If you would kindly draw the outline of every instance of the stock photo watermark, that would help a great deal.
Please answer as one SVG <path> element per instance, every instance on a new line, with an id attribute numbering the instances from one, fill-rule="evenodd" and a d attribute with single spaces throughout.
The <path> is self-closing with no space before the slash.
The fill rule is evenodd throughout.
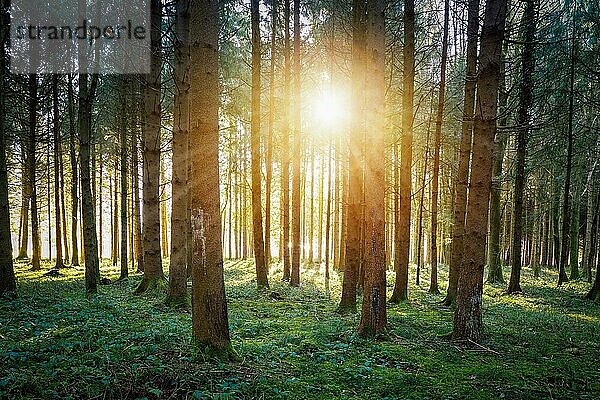
<path id="1" fill-rule="evenodd" d="M 38 0 L 13 0 L 10 8 L 11 24 L 10 48 L 11 72 L 17 74 L 50 73 L 146 74 L 150 71 L 150 7 L 149 0 L 89 0 L 85 1 L 49 0 L 42 2 Z"/>

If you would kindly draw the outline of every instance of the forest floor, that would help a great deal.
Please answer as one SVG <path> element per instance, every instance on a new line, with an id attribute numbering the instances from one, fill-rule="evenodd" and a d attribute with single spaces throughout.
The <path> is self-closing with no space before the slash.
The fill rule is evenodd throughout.
<path id="1" fill-rule="evenodd" d="M 410 302 L 388 306 L 388 337 L 378 341 L 361 339 L 354 333 L 361 315 L 342 316 L 335 314 L 342 278 L 333 273 L 330 297 L 325 291 L 323 277 L 316 267 L 304 268 L 302 288 L 291 288 L 282 282 L 280 265 L 271 267 L 271 290 L 263 292 L 256 291 L 252 261 L 229 261 L 225 267 L 232 344 L 242 359 L 239 363 L 225 364 L 202 358 L 191 345 L 191 316 L 189 311 L 168 309 L 162 292 L 133 297 L 132 293 L 142 276 L 134 274 L 129 280 L 100 287 L 100 294 L 89 299 L 84 295 L 83 268 L 61 270 L 61 277 L 45 277 L 43 272 L 30 272 L 26 264 L 16 264 L 20 296 L 14 300 L 0 300 L 0 398 L 76 399 L 80 398 L 183 399 L 326 399 L 345 398 L 378 399 L 600 399 L 600 305 L 582 300 L 588 284 L 577 281 L 556 289 L 554 272 L 545 270 L 542 279 L 534 280 L 529 269 L 523 270 L 523 295 L 507 296 L 501 286 L 485 285 L 484 320 L 488 337 L 481 346 L 469 347 L 442 339 L 452 328 L 452 311 L 438 304 L 443 297 L 427 294 L 427 273 L 420 288 L 411 283 Z M 119 269 L 105 265 L 101 272 L 115 281 Z M 392 290 L 393 274 L 388 273 L 388 290 Z M 441 268 L 441 282 L 445 282 L 446 270 Z"/>

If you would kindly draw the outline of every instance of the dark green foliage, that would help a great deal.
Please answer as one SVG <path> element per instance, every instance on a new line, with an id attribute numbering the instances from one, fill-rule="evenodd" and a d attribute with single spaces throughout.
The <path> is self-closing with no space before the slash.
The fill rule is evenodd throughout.
<path id="1" fill-rule="evenodd" d="M 141 277 L 136 274 L 128 280 L 99 288 L 101 295 L 88 299 L 84 295 L 83 269 L 62 270 L 60 278 L 44 277 L 43 272 L 29 272 L 24 264 L 16 264 L 20 298 L 0 304 L 0 398 L 117 398 L 310 399 L 356 398 L 373 399 L 485 399 L 598 398 L 600 394 L 600 373 L 597 366 L 600 350 L 597 340 L 600 327 L 600 306 L 581 299 L 587 284 L 577 282 L 554 288 L 555 276 L 545 272 L 541 280 L 534 280 L 530 269 L 524 267 L 522 285 L 525 295 L 505 296 L 502 287 L 486 286 L 484 298 L 484 321 L 488 338 L 481 347 L 468 347 L 439 338 L 451 330 L 452 312 L 438 304 L 439 299 L 415 287 L 411 301 L 388 308 L 388 335 L 385 341 L 362 340 L 355 332 L 359 314 L 341 316 L 335 313 L 341 281 L 334 274 L 331 281 L 333 298 L 325 296 L 322 277 L 316 269 L 307 269 L 300 290 L 272 278 L 271 292 L 257 292 L 253 264 L 247 261 L 227 262 L 225 270 L 232 342 L 241 361 L 224 364 L 196 351 L 191 344 L 191 314 L 164 306 L 164 297 L 154 294 L 130 296 Z M 102 274 L 117 279 L 119 268 L 103 268 Z M 441 282 L 445 282 L 446 267 L 441 266 Z M 392 289 L 392 274 L 388 275 L 388 292 Z M 281 265 L 273 272 L 280 277 Z"/>

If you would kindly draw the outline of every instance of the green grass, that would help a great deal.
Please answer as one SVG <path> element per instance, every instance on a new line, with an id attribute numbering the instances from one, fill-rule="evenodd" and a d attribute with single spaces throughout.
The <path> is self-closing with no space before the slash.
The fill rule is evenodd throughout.
<path id="1" fill-rule="evenodd" d="M 600 399 L 600 306 L 581 299 L 588 285 L 577 281 L 556 289 L 554 274 L 546 270 L 542 279 L 534 280 L 529 269 L 524 269 L 522 286 L 526 295 L 506 296 L 500 286 L 485 286 L 484 320 L 488 337 L 481 347 L 467 348 L 440 338 L 452 328 L 452 311 L 437 304 L 443 297 L 427 294 L 427 274 L 421 288 L 411 287 L 410 302 L 388 308 L 389 335 L 385 341 L 362 340 L 355 333 L 360 315 L 339 316 L 335 314 L 341 284 L 339 275 L 332 275 L 330 297 L 326 294 L 322 274 L 312 266 L 303 270 L 303 285 L 298 290 L 280 282 L 281 266 L 271 267 L 271 290 L 260 293 L 255 289 L 252 262 L 234 261 L 226 263 L 226 281 L 232 342 L 243 361 L 231 365 L 201 358 L 190 344 L 191 316 L 188 311 L 168 308 L 163 304 L 164 292 L 133 297 L 132 293 L 142 277 L 135 275 L 127 281 L 100 287 L 100 294 L 89 299 L 84 294 L 83 269 L 65 269 L 61 278 L 44 277 L 43 272 L 30 272 L 27 265 L 18 264 L 19 297 L 15 300 L 0 300 L 0 398 L 62 398 L 120 398 L 309 399 L 358 398 L 369 399 Z M 118 270 L 105 265 L 103 275 L 118 279 Z M 388 290 L 392 290 L 393 274 L 388 274 Z M 446 281 L 446 269 L 441 269 L 441 283 Z"/>

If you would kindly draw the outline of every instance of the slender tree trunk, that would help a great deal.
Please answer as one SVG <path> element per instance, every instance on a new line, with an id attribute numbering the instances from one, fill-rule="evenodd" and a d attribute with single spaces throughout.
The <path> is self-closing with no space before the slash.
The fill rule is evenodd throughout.
<path id="1" fill-rule="evenodd" d="M 586 216 L 585 233 L 582 267 L 586 276 L 588 282 L 591 283 L 592 279 L 592 262 L 594 249 L 591 238 L 592 238 L 594 215 L 593 211 L 594 209 L 594 173 L 597 165 L 598 159 L 596 159 L 588 172 L 586 188 L 587 194 Z"/>
<path id="2" fill-rule="evenodd" d="M 190 0 L 185 0 L 176 2 L 175 31 L 175 58 L 174 73 L 175 87 L 174 110 L 172 184 L 171 245 L 171 251 L 169 269 L 169 289 L 165 303 L 176 306 L 187 305 L 187 251 L 189 244 L 187 238 L 188 220 L 187 222 L 189 200 L 188 185 L 189 108 L 189 90 L 190 86 L 189 75 L 190 64 L 189 59 L 189 36 Z"/>
<path id="3" fill-rule="evenodd" d="M 471 154 L 471 145 L 473 134 L 473 123 L 477 77 L 478 34 L 479 30 L 479 0 L 469 0 L 468 5 L 466 64 L 465 86 L 463 107 L 463 119 L 461 127 L 461 136 L 459 148 L 459 162 L 457 175 L 454 187 L 454 204 L 453 215 L 452 248 L 449 269 L 448 287 L 444 305 L 449 306 L 455 303 L 460 269 L 462 263 L 466 213 L 468 193 L 469 173 Z"/>
<path id="4" fill-rule="evenodd" d="M 78 183 L 79 179 L 78 172 L 78 164 L 75 145 L 76 141 L 75 117 L 74 100 L 72 76 L 69 76 L 68 83 L 68 102 L 69 124 L 69 143 L 71 174 L 71 230 L 72 252 L 71 264 L 74 266 L 79 266 L 78 227 L 78 211 L 79 207 L 78 190 Z"/>
<path id="5" fill-rule="evenodd" d="M 434 151 L 434 159 L 431 206 L 432 211 L 431 216 L 431 264 L 430 285 L 429 292 L 433 294 L 439 294 L 438 277 L 438 249 L 437 245 L 438 227 L 438 208 L 439 186 L 440 153 L 441 151 L 441 133 L 442 129 L 446 82 L 447 49 L 448 45 L 449 13 L 449 0 L 445 0 L 444 5 L 444 28 L 442 46 L 441 75 L 436 122 L 436 129 Z"/>
<path id="6" fill-rule="evenodd" d="M 300 48 L 301 44 L 300 39 L 300 0 L 294 0 L 294 67 L 294 108 L 293 112 L 294 138 L 294 156 L 292 166 L 292 252 L 291 273 L 290 286 L 300 286 L 300 260 L 301 234 L 300 230 L 301 194 L 300 188 L 302 176 L 300 167 L 302 156 L 301 123 L 301 78 Z"/>
<path id="7" fill-rule="evenodd" d="M 526 180 L 525 169 L 527 142 L 529 132 L 530 118 L 529 111 L 533 101 L 533 75 L 535 67 L 534 51 L 535 31 L 535 0 L 527 0 L 522 22 L 525 29 L 525 44 L 521 58 L 522 70 L 522 82 L 520 86 L 517 138 L 517 156 L 514 195 L 514 202 L 512 256 L 512 267 L 510 280 L 507 293 L 521 292 L 520 281 L 520 276 L 522 264 L 522 247 L 524 223 L 523 218 L 523 199 Z"/>
<path id="8" fill-rule="evenodd" d="M 190 157 L 191 163 L 190 190 L 192 217 L 193 256 L 192 260 L 193 276 L 192 309 L 192 337 L 196 344 L 205 352 L 223 358 L 234 358 L 235 354 L 230 344 L 229 329 L 223 272 L 219 179 L 219 61 L 218 57 L 219 21 L 217 0 L 191 1 L 190 14 L 190 84 L 190 104 L 195 104 L 190 109 Z"/>
<path id="9" fill-rule="evenodd" d="M 252 200 L 253 244 L 258 288 L 265 288 L 269 286 L 268 281 L 268 272 L 265 260 L 265 245 L 263 233 L 262 205 L 261 186 L 261 116 L 261 50 L 260 25 L 259 0 L 251 0 L 252 49 L 252 100 L 251 131 L 251 164 Z"/>
<path id="10" fill-rule="evenodd" d="M 291 264 L 289 247 L 290 243 L 290 178 L 289 174 L 290 168 L 289 145 L 290 127 L 290 97 L 291 75 L 290 52 L 290 0 L 284 0 L 284 23 L 285 27 L 284 42 L 284 115 L 285 120 L 283 126 L 281 141 L 282 145 L 282 166 L 281 179 L 282 201 L 282 216 L 283 238 L 282 254 L 283 264 L 283 281 L 289 281 L 291 276 Z"/>
<path id="11" fill-rule="evenodd" d="M 276 60 L 275 55 L 277 47 L 276 34 L 278 27 L 277 23 L 278 17 L 278 0 L 272 0 L 271 5 L 271 27 L 270 60 L 269 85 L 269 105 L 268 128 L 268 133 L 266 147 L 266 179 L 265 202 L 265 260 L 267 272 L 271 258 L 271 202 L 272 190 L 273 168 L 273 141 L 275 125 L 275 75 L 275 70 Z"/>
<path id="12" fill-rule="evenodd" d="M 136 294 L 142 293 L 158 284 L 164 277 L 162 265 L 161 244 L 160 202 L 159 194 L 160 180 L 161 106 L 160 102 L 161 84 L 161 35 L 162 4 L 160 0 L 151 0 L 151 46 L 152 50 L 150 74 L 146 75 L 146 82 L 144 96 L 145 111 L 146 115 L 142 141 L 143 155 L 143 242 L 144 278 L 136 290 Z"/>
<path id="13" fill-rule="evenodd" d="M 161 239 L 161 257 L 169 257 L 168 227 L 167 206 L 168 201 L 166 188 L 167 186 L 167 182 L 165 174 L 165 155 L 161 153 L 160 162 L 160 184 L 159 188 L 160 198 L 160 205 Z"/>
<path id="14" fill-rule="evenodd" d="M 29 94 L 29 124 L 28 131 L 29 135 L 27 141 L 27 165 L 28 185 L 30 189 L 31 224 L 33 248 L 32 255 L 32 270 L 36 271 L 40 270 L 41 252 L 41 242 L 38 211 L 36 175 L 36 131 L 37 127 L 38 83 L 36 74 L 30 74 L 28 82 Z"/>
<path id="15" fill-rule="evenodd" d="M 60 181 L 60 129 L 59 116 L 58 93 L 58 75 L 54 74 L 52 78 L 53 110 L 53 121 L 54 155 L 54 178 L 55 222 L 55 229 L 56 251 L 57 249 L 55 268 L 63 268 L 64 266 L 63 258 L 62 233 L 62 226 L 60 194 L 61 187 L 59 183 Z"/>
<path id="16" fill-rule="evenodd" d="M 348 215 L 345 262 L 341 298 L 338 310 L 343 313 L 356 311 L 357 286 L 361 261 L 361 221 L 363 190 L 363 173 L 361 165 L 364 134 L 363 126 L 364 122 L 361 110 L 364 102 L 365 78 L 366 74 L 365 65 L 365 15 L 366 7 L 365 0 L 353 0 L 352 75 L 352 118 L 349 145 Z"/>
<path id="17" fill-rule="evenodd" d="M 0 4 L 0 87 L 0 296 L 16 292 L 16 283 L 13 265 L 12 252 L 12 246 L 10 226 L 10 210 L 6 153 L 7 148 L 5 118 L 6 112 L 6 95 L 5 86 L 7 61 L 6 44 L 9 38 L 10 31 L 9 27 L 10 19 L 9 14 L 10 4 L 10 0 L 2 0 Z"/>
<path id="18" fill-rule="evenodd" d="M 135 254 L 135 258 L 137 265 L 137 272 L 144 272 L 144 264 L 142 244 L 141 212 L 140 208 L 140 196 L 139 173 L 139 157 L 138 134 L 136 130 L 132 136 L 132 168 L 133 190 L 133 198 L 134 234 Z"/>
<path id="19" fill-rule="evenodd" d="M 483 337 L 482 308 L 483 277 L 485 261 L 485 246 L 488 224 L 489 198 L 492 179 L 492 165 L 498 103 L 498 91 L 501 73 L 500 69 L 507 8 L 507 0 L 487 0 L 480 49 L 477 103 L 474 122 L 471 175 L 471 181 L 465 228 L 465 235 L 469 240 L 464 241 L 462 264 L 460 269 L 454 318 L 453 339 L 479 341 Z"/>
<path id="20" fill-rule="evenodd" d="M 390 302 L 397 303 L 408 299 L 408 267 L 410 255 L 411 194 L 412 186 L 412 161 L 414 84 L 415 74 L 415 0 L 406 0 L 404 6 L 404 36 L 403 59 L 404 64 L 402 110 L 402 130 L 401 151 L 400 184 L 399 197 L 400 209 L 395 231 L 395 256 L 394 254 L 396 276 L 394 290 Z"/>
<path id="21" fill-rule="evenodd" d="M 121 193 L 120 222 L 121 235 L 120 254 L 120 279 L 127 279 L 129 274 L 128 265 L 128 208 L 127 201 L 128 195 L 127 190 L 128 186 L 127 181 L 128 172 L 127 167 L 128 162 L 127 157 L 127 114 L 123 112 L 120 119 L 120 182 Z M 125 75 L 121 75 L 121 106 L 123 110 L 127 110 L 126 94 L 129 90 L 129 80 Z"/>
<path id="22" fill-rule="evenodd" d="M 575 28 L 575 16 L 573 16 L 573 28 L 571 46 L 569 78 L 569 101 L 568 120 L 567 143 L 567 153 L 565 179 L 563 197 L 562 222 L 562 237 L 559 266 L 558 286 L 569 281 L 566 271 L 568 263 L 571 222 L 571 180 L 574 136 L 573 131 L 574 105 L 575 55 L 576 37 Z"/>

